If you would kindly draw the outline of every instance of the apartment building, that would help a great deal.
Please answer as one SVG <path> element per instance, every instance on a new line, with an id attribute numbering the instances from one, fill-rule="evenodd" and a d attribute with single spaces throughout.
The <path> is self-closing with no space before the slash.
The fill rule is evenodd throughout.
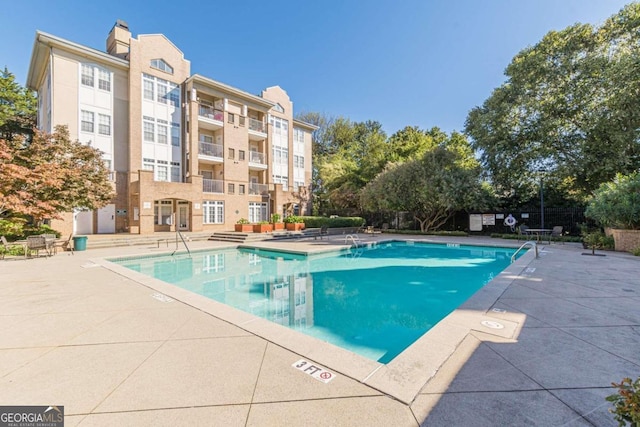
<path id="1" fill-rule="evenodd" d="M 190 63 L 173 43 L 162 34 L 132 35 L 126 23 L 118 20 L 107 37 L 105 52 L 37 31 L 26 86 L 38 92 L 38 127 L 50 133 L 56 125 L 67 125 L 72 138 L 100 149 L 110 174 L 116 195 L 109 205 L 94 212 L 79 208 L 52 222 L 53 228 L 65 234 L 123 233 L 144 234 L 166 231 L 210 231 L 231 230 L 241 217 L 255 223 L 270 218 L 271 213 L 305 215 L 311 210 L 312 139 L 313 125 L 294 119 L 293 103 L 286 92 L 278 86 L 270 87 L 255 95 L 204 76 L 190 74 Z"/>

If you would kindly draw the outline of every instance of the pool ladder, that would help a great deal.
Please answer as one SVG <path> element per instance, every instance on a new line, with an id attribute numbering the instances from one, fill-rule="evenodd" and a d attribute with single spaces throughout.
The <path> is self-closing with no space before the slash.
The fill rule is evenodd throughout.
<path id="1" fill-rule="evenodd" d="M 520 246 L 512 256 L 511 259 L 511 263 L 513 263 L 514 262 L 517 255 L 521 250 L 525 248 L 525 246 L 530 245 L 534 248 L 535 252 L 535 257 L 538 258 L 538 247 L 536 242 L 532 241 L 526 241 Z"/>
<path id="2" fill-rule="evenodd" d="M 190 258 L 191 256 L 191 254 L 186 242 L 182 234 L 179 230 L 176 229 L 176 247 L 174 251 L 171 255 L 172 256 L 177 252 L 178 248 L 178 241 L 177 237 L 179 236 L 181 240 L 189 255 Z"/>
<path id="3" fill-rule="evenodd" d="M 347 234 L 345 237 L 345 242 L 343 243 L 347 244 L 348 240 L 351 239 L 352 243 L 356 246 L 360 245 L 362 243 L 357 234 Z"/>

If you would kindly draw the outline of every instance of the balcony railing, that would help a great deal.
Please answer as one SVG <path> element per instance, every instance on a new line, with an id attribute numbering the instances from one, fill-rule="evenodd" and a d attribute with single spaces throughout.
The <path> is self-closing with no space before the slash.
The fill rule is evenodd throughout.
<path id="1" fill-rule="evenodd" d="M 202 155 L 223 158 L 223 145 L 219 144 L 215 144 L 203 141 L 199 141 L 199 154 Z"/>
<path id="2" fill-rule="evenodd" d="M 263 153 L 258 152 L 250 151 L 249 156 L 249 162 L 264 165 L 266 165 L 265 154 Z"/>
<path id="3" fill-rule="evenodd" d="M 249 183 L 249 189 L 248 193 L 251 195 L 258 195 L 267 194 L 268 192 L 268 184 Z"/>
<path id="4" fill-rule="evenodd" d="M 222 122 L 224 119 L 224 115 L 223 111 L 216 109 L 212 106 L 204 104 L 199 104 L 199 116 L 218 121 Z"/>
<path id="5" fill-rule="evenodd" d="M 256 132 L 266 133 L 266 128 L 265 123 L 259 120 L 251 118 L 249 118 L 249 130 L 258 131 Z"/>
<path id="6" fill-rule="evenodd" d="M 223 193 L 224 184 L 222 180 L 206 179 L 207 178 L 203 179 L 203 192 L 208 193 Z"/>

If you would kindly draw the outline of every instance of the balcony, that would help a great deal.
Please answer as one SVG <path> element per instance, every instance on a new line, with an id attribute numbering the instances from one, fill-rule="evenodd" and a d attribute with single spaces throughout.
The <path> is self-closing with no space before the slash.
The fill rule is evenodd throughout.
<path id="1" fill-rule="evenodd" d="M 263 140 L 267 138 L 266 128 L 266 124 L 262 121 L 251 118 L 249 118 L 248 132 L 250 140 Z"/>
<path id="2" fill-rule="evenodd" d="M 254 170 L 267 170 L 266 158 L 265 154 L 259 152 L 253 151 L 249 151 L 249 169 Z"/>
<path id="3" fill-rule="evenodd" d="M 249 192 L 248 190 L 249 195 L 267 195 L 268 193 L 268 184 L 249 183 Z"/>
<path id="4" fill-rule="evenodd" d="M 205 103 L 200 103 L 199 106 L 198 118 L 199 126 L 205 129 L 213 130 L 217 130 L 223 128 L 224 116 L 224 111 L 216 109 L 212 106 Z"/>
<path id="5" fill-rule="evenodd" d="M 219 144 L 215 144 L 203 141 L 199 141 L 198 159 L 205 163 L 223 163 L 223 145 Z"/>
<path id="6" fill-rule="evenodd" d="M 224 184 L 223 180 L 219 180 L 209 179 L 203 178 L 203 192 L 208 193 L 223 193 L 224 188 Z"/>

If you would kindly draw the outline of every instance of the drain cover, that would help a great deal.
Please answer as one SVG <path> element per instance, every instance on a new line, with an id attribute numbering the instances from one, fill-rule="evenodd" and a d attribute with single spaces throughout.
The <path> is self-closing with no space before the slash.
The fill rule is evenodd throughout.
<path id="1" fill-rule="evenodd" d="M 482 325 L 492 329 L 502 329 L 505 327 L 502 324 L 494 321 L 490 321 L 486 320 L 481 322 Z"/>

